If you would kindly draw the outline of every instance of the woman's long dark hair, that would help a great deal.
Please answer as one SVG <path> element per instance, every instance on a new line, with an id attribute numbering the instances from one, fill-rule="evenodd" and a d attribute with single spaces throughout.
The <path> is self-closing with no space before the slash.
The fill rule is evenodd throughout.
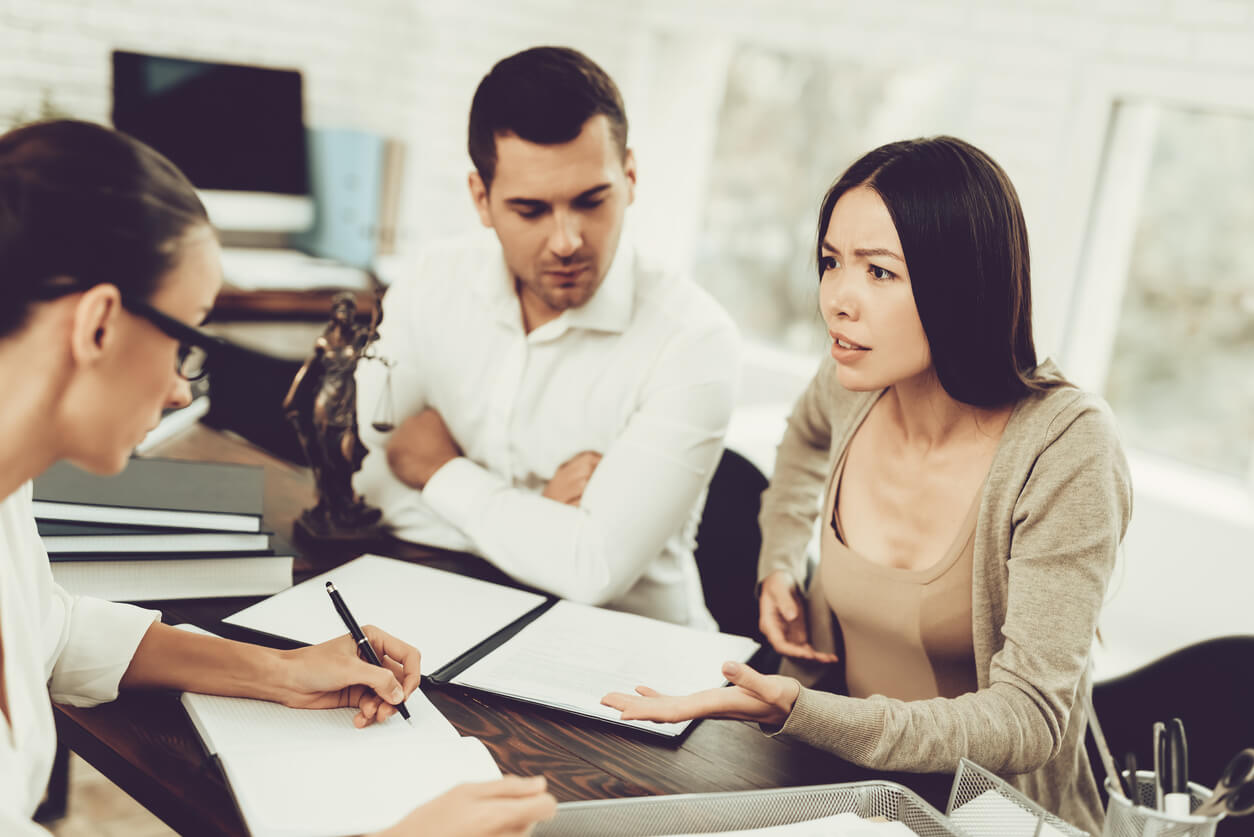
<path id="1" fill-rule="evenodd" d="M 954 137 L 942 136 L 891 143 L 873 150 L 854 163 L 826 193 L 820 213 L 816 254 L 821 265 L 821 246 L 836 202 L 849 190 L 863 185 L 874 190 L 885 203 L 901 242 L 920 319 L 927 338 L 938 379 L 947 393 L 960 402 L 985 407 L 1008 405 L 1032 391 L 1050 387 L 1054 382 L 1036 378 L 1037 359 L 1032 335 L 1029 245 L 1026 225 L 1016 191 L 1004 171 L 986 153 Z"/>
<path id="2" fill-rule="evenodd" d="M 148 299 L 162 276 L 175 265 L 179 241 L 193 227 L 209 224 L 207 214 L 190 182 L 169 160 L 139 141 L 100 125 L 72 120 L 59 120 L 25 125 L 0 136 L 0 332 L 0 338 L 20 329 L 32 304 L 106 283 L 116 285 L 123 294 L 139 299 Z"/>

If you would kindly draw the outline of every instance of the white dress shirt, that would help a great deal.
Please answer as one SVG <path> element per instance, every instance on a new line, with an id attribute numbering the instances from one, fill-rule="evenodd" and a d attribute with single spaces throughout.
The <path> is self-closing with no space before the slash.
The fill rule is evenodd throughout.
<path id="1" fill-rule="evenodd" d="M 738 381 L 740 343 L 732 320 L 704 290 L 680 276 L 644 266 L 625 241 L 600 287 L 588 302 L 525 334 L 519 300 L 496 238 L 488 233 L 439 245 L 424 254 L 413 273 L 391 285 L 385 298 L 377 353 L 392 362 L 392 388 L 397 422 L 430 406 L 439 412 L 464 455 L 443 466 L 419 493 L 392 476 L 383 451 L 389 436 L 370 427 L 384 393 L 385 370 L 379 362 L 362 361 L 357 370 L 359 420 L 363 439 L 370 451 L 354 484 L 367 500 L 383 510 L 385 523 L 406 540 L 479 554 L 519 581 L 572 600 L 617 608 L 679 623 L 712 628 L 692 555 L 706 488 L 719 459 Z M 576 507 L 540 495 L 561 465 L 584 450 L 603 456 Z"/>
<path id="2" fill-rule="evenodd" d="M 29 482 L 0 502 L 0 639 L 3 643 L 4 684 L 9 709 L 0 729 L 0 835 L 48 834 L 30 820 L 45 792 L 55 752 L 56 734 L 50 699 L 82 707 L 116 699 L 119 682 L 142 638 L 159 613 L 130 606 L 70 595 L 53 581 L 46 553 L 36 531 L 32 508 L 32 489 Z"/>

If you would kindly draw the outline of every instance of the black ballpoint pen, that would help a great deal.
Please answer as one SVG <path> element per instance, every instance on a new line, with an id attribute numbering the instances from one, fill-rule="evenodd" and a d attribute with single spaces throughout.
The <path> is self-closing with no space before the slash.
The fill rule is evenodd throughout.
<path id="1" fill-rule="evenodd" d="M 1136 754 L 1129 751 L 1125 756 L 1125 777 L 1127 781 L 1127 786 L 1126 790 L 1128 799 L 1133 806 L 1138 806 L 1140 797 Z"/>
<path id="2" fill-rule="evenodd" d="M 328 581 L 326 585 L 326 589 L 337 612 L 356 643 L 359 653 L 367 662 L 380 667 L 384 667 L 382 663 L 333 583 Z M 395 705 L 397 710 L 406 721 L 410 721 L 410 714 L 403 700 Z"/>

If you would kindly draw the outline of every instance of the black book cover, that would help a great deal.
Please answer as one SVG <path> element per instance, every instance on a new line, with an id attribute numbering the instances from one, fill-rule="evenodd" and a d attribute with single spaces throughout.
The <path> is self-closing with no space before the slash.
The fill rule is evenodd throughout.
<path id="1" fill-rule="evenodd" d="M 132 459 L 120 474 L 112 476 L 93 475 L 64 462 L 54 465 L 34 481 L 35 514 L 38 518 L 89 522 L 250 531 L 259 532 L 263 506 L 264 472 L 259 466 L 160 459 Z"/>

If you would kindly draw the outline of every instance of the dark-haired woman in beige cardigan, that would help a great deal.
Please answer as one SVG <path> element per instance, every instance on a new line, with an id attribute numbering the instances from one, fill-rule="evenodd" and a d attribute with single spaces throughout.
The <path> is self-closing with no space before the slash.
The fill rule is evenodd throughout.
<path id="1" fill-rule="evenodd" d="M 832 338 L 831 360 L 824 362 L 789 418 L 762 510 L 763 548 L 759 565 L 761 628 L 786 661 L 780 675 L 763 675 L 742 664 L 724 666 L 732 687 L 672 698 L 642 686 L 636 695 L 608 694 L 604 701 L 634 720 L 727 717 L 759 721 L 769 733 L 794 737 L 867 767 L 897 771 L 950 772 L 964 756 L 1002 775 L 1039 803 L 1080 827 L 1100 832 L 1101 800 L 1083 745 L 1089 653 L 1116 553 L 1131 514 L 1131 486 L 1112 417 L 1101 399 L 1072 387 L 1051 363 L 1038 364 L 1032 339 L 1027 235 L 1018 199 L 1003 171 L 986 154 L 956 139 L 941 137 L 886 145 L 858 160 L 829 190 L 822 206 L 817 247 L 821 312 Z M 821 561 L 807 584 L 806 551 L 817 509 L 821 514 Z M 847 695 L 813 688 L 844 658 Z"/>

